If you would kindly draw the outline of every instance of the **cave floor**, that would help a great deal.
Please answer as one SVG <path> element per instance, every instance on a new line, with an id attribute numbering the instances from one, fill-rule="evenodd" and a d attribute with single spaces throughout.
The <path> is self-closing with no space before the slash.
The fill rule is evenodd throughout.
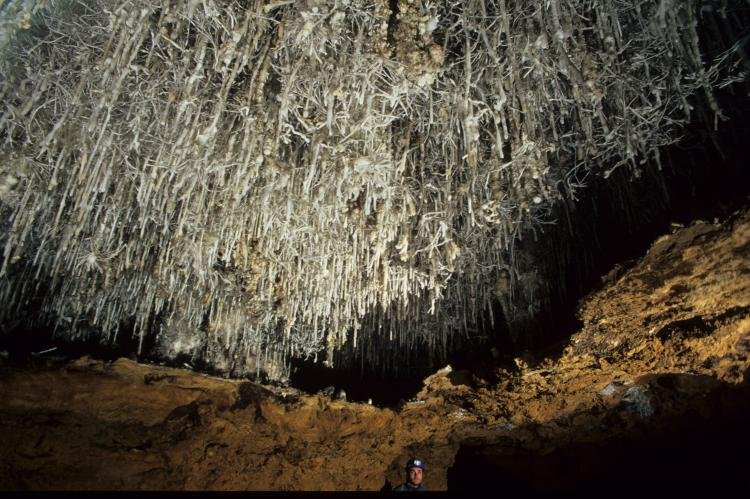
<path id="1" fill-rule="evenodd" d="M 601 288 L 582 300 L 578 313 L 583 325 L 559 352 L 516 359 L 515 365 L 474 372 L 445 368 L 426 378 L 421 393 L 397 408 L 382 408 L 243 381 L 220 379 L 185 370 L 142 364 L 126 359 L 106 363 L 86 357 L 62 364 L 41 359 L 23 366 L 6 363 L 0 367 L 0 481 L 1 490 L 141 490 L 380 490 L 401 482 L 403 465 L 413 454 L 427 461 L 426 484 L 431 490 L 469 489 L 496 482 L 504 490 L 575 491 L 607 485 L 616 490 L 651 488 L 718 491 L 738 488 L 750 493 L 744 465 L 749 442 L 746 430 L 750 412 L 750 212 L 741 212 L 722 223 L 698 222 L 657 239 L 642 259 L 607 275 Z"/>

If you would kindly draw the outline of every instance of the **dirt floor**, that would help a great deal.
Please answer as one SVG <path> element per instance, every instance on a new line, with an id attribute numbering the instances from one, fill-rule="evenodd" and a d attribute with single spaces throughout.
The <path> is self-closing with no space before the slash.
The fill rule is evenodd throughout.
<path id="1" fill-rule="evenodd" d="M 731 488 L 750 492 L 744 465 L 750 440 L 745 430 L 750 412 L 750 213 L 743 212 L 722 223 L 696 223 L 658 239 L 642 259 L 618 267 L 603 278 L 603 287 L 583 300 L 578 313 L 584 327 L 558 350 L 516 359 L 515 365 L 474 372 L 443 369 L 427 378 L 418 396 L 395 410 L 307 395 L 295 390 L 214 378 L 185 370 L 139 364 L 125 358 L 109 363 L 85 357 L 62 365 L 39 358 L 32 366 L 3 363 L 0 375 L 0 489 L 357 490 L 385 490 L 403 480 L 402 466 L 413 454 L 427 461 L 426 484 L 431 490 L 478 488 L 489 479 L 507 490 L 579 490 L 608 484 L 610 488 L 640 490 L 654 480 L 665 490 L 704 488 L 713 492 Z"/>

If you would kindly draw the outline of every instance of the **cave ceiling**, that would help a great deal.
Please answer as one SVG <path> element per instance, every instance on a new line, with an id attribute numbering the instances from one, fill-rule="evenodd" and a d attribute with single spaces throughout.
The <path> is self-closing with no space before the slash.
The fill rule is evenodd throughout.
<path id="1" fill-rule="evenodd" d="M 662 168 L 662 150 L 679 140 L 686 126 L 699 118 L 714 125 L 727 117 L 715 93 L 745 79 L 748 63 L 742 47 L 748 4 L 738 1 L 485 0 L 451 1 L 316 0 L 290 1 L 5 1 L 0 9 L 0 318 L 8 331 L 36 322 L 53 324 L 58 337 L 116 343 L 125 335 L 136 338 L 136 349 L 167 358 L 200 358 L 219 371 L 287 379 L 292 358 L 333 362 L 336 352 L 350 351 L 369 365 L 394 365 L 425 348 L 439 360 L 455 345 L 496 321 L 505 323 L 513 335 L 516 318 L 539 314 L 543 279 L 534 262 L 551 257 L 532 248 L 563 206 L 573 205 L 592 182 L 613 188 Z"/>

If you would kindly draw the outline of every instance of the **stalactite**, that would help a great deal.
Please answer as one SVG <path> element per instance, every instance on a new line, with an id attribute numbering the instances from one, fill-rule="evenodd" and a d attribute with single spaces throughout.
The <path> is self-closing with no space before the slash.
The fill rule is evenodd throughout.
<path id="1" fill-rule="evenodd" d="M 0 124 L 2 247 L 0 319 L 9 320 L 34 293 L 27 283 L 41 283 L 42 312 L 72 337 L 83 327 L 113 339 L 125 320 L 133 319 L 140 347 L 153 317 L 160 317 L 158 344 L 165 356 L 222 352 L 250 370 L 284 379 L 290 356 L 308 358 L 327 348 L 330 363 L 336 350 L 357 348 L 368 363 L 397 365 L 399 356 L 425 347 L 445 356 L 447 344 L 471 334 L 496 296 L 498 275 L 514 267 L 514 239 L 547 221 L 549 206 L 575 194 L 582 171 L 609 176 L 617 167 L 642 168 L 641 161 L 677 139 L 680 126 L 689 120 L 694 93 L 702 92 L 711 114 L 721 115 L 711 93 L 720 73 L 700 59 L 696 28 L 697 1 L 523 0 L 399 1 L 396 16 L 386 0 L 308 0 L 297 2 L 202 0 L 183 5 L 166 0 L 12 1 L 3 3 L 0 43 L 0 94 L 3 100 Z M 392 355 L 373 347 L 391 336 Z"/>

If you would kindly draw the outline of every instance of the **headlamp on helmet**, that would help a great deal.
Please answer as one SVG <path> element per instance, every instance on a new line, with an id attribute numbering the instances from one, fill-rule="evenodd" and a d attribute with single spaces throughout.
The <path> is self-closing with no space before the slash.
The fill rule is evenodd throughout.
<path id="1" fill-rule="evenodd" d="M 406 466 L 406 470 L 409 470 L 413 468 L 418 468 L 424 471 L 424 463 L 421 459 L 413 458 L 408 461 L 408 462 Z"/>

